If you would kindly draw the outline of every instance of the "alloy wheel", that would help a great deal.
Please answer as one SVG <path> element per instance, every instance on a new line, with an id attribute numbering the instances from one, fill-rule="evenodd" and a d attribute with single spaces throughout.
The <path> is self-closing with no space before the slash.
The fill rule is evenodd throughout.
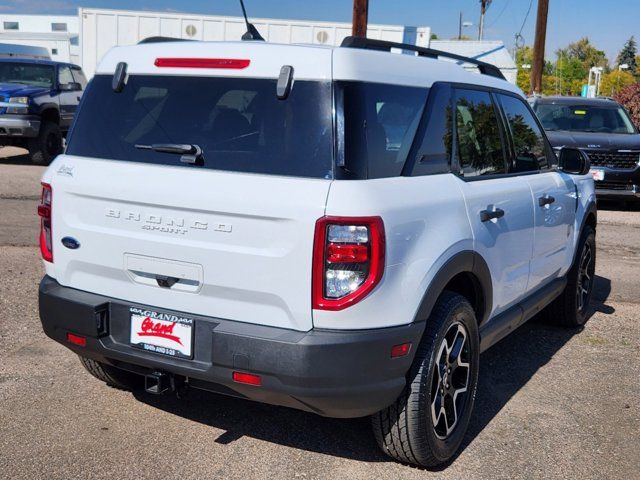
<path id="1" fill-rule="evenodd" d="M 590 243 L 585 243 L 580 260 L 577 279 L 576 298 L 578 311 L 583 312 L 587 308 L 593 284 L 593 279 L 595 270 L 595 266 L 593 260 L 593 252 Z"/>
<path id="2" fill-rule="evenodd" d="M 431 417 L 435 435 L 440 439 L 446 439 L 453 431 L 457 425 L 460 417 L 464 411 L 467 400 L 470 372 L 471 372 L 468 333 L 463 323 L 456 322 L 449 327 L 438 350 L 432 381 L 431 392 Z"/>

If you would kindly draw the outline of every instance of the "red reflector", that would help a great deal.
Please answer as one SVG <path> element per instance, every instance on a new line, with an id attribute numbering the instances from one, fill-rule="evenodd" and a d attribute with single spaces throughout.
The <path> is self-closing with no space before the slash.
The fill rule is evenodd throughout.
<path id="1" fill-rule="evenodd" d="M 67 333 L 67 339 L 70 343 L 83 347 L 87 346 L 86 345 L 86 337 L 81 336 L 70 333 Z"/>
<path id="2" fill-rule="evenodd" d="M 261 377 L 258 375 L 240 372 L 233 372 L 232 377 L 235 382 L 251 385 L 257 386 L 261 386 Z"/>
<path id="3" fill-rule="evenodd" d="M 49 206 L 43 205 L 38 205 L 37 209 L 37 213 L 40 217 L 48 219 L 51 217 L 51 209 Z"/>
<path id="4" fill-rule="evenodd" d="M 405 356 L 409 353 L 412 344 L 410 342 L 397 345 L 393 346 L 391 350 L 391 358 L 395 358 Z"/>
<path id="5" fill-rule="evenodd" d="M 192 68 L 232 69 L 243 69 L 249 66 L 251 60 L 247 59 L 236 59 L 214 58 L 156 58 L 154 65 L 157 67 Z"/>
<path id="6" fill-rule="evenodd" d="M 369 258 L 367 245 L 349 244 L 343 244 L 329 243 L 327 251 L 327 261 L 330 263 L 360 263 L 367 262 Z"/>

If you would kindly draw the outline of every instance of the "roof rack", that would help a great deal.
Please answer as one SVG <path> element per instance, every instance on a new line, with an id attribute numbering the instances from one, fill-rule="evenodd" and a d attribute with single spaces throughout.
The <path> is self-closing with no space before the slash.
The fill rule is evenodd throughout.
<path id="1" fill-rule="evenodd" d="M 138 45 L 142 44 L 155 43 L 171 42 L 192 41 L 188 39 L 177 38 L 173 37 L 157 36 L 152 36 L 154 37 L 149 37 L 142 40 L 138 42 Z"/>
<path id="2" fill-rule="evenodd" d="M 472 58 L 437 50 L 404 43 L 399 43 L 360 37 L 348 36 L 342 42 L 341 47 L 350 48 L 366 49 L 390 52 L 393 49 L 398 49 L 416 52 L 418 56 L 421 56 L 436 59 L 442 57 L 456 60 L 460 63 L 467 63 L 477 66 L 480 73 L 501 79 L 506 80 L 499 68 L 488 63 Z"/>

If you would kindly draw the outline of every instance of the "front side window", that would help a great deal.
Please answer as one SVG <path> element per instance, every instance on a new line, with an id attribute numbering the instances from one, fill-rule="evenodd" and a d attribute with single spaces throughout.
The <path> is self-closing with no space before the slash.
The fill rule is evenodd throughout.
<path id="1" fill-rule="evenodd" d="M 457 155 L 461 170 L 461 174 L 465 177 L 474 177 L 506 173 L 503 148 L 499 126 L 498 115 L 488 92 L 471 90 L 456 90 L 454 97 L 456 133 L 457 137 Z"/>
<path id="2" fill-rule="evenodd" d="M 77 68 L 72 68 L 72 74 L 75 82 L 80 84 L 83 90 L 84 89 L 85 89 L 88 82 L 84 74 L 81 69 Z"/>
<path id="3" fill-rule="evenodd" d="M 191 168 L 195 168 L 179 161 L 181 156 L 147 149 L 154 144 L 184 144 L 198 146 L 202 151 L 202 165 L 197 168 L 315 178 L 333 178 L 333 134 L 331 86 L 330 82 L 295 80 L 289 97 L 284 100 L 277 99 L 275 79 L 139 75 L 130 75 L 123 90 L 119 93 L 113 92 L 111 75 L 95 75 L 87 88 L 68 144 L 67 153 L 73 155 Z"/>
<path id="4" fill-rule="evenodd" d="M 515 157 L 510 167 L 510 171 L 515 172 L 521 172 L 536 171 L 549 167 L 547 146 L 542 132 L 529 109 L 522 100 L 508 95 L 498 95 L 510 129 L 513 140 L 515 152 Z"/>
<path id="5" fill-rule="evenodd" d="M 625 110 L 620 106 L 614 103 L 610 105 L 593 105 L 578 102 L 574 104 L 558 103 L 536 103 L 534 109 L 545 130 L 556 131 L 555 130 L 597 133 L 630 134 L 636 133 L 635 127 Z"/>
<path id="6" fill-rule="evenodd" d="M 39 87 L 52 88 L 54 83 L 54 67 L 50 65 L 41 65 L 33 63 L 5 62 L 0 62 L 0 83 L 9 83 L 22 84 Z"/>
<path id="7" fill-rule="evenodd" d="M 360 82 L 342 82 L 340 85 L 344 100 L 344 162 L 347 170 L 356 178 L 380 178 L 400 175 L 416 132 L 426 100 L 428 89 L 424 88 Z"/>

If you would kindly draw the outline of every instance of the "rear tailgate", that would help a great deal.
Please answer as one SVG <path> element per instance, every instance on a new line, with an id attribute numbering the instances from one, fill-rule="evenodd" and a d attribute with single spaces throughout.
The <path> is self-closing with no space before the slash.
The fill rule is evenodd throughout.
<path id="1" fill-rule="evenodd" d="M 52 218 L 54 262 L 51 270 L 62 285 L 160 308 L 305 331 L 312 328 L 311 307 L 311 271 L 314 224 L 324 213 L 330 180 L 250 174 L 63 156 L 59 156 L 43 179 L 52 184 L 53 196 Z M 68 235 L 81 243 L 78 249 L 65 248 L 60 240 Z M 159 286 L 165 278 L 170 282 L 181 279 L 172 285 Z"/>

